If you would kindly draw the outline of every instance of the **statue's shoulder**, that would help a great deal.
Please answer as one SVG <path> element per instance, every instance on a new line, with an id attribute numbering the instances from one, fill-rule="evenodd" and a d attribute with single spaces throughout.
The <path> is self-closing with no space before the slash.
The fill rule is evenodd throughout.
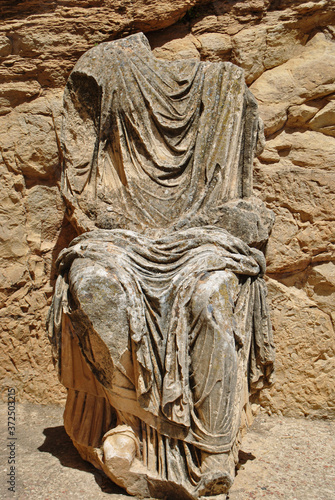
<path id="1" fill-rule="evenodd" d="M 129 57 L 131 57 L 131 52 L 138 56 L 141 53 L 152 54 L 150 45 L 148 40 L 143 33 L 139 33 L 123 38 L 101 43 L 94 46 L 85 52 L 79 59 L 73 69 L 72 73 L 83 68 L 87 69 L 88 64 L 94 67 L 94 61 L 100 65 L 108 60 L 112 61 L 115 56 L 123 53 Z"/>

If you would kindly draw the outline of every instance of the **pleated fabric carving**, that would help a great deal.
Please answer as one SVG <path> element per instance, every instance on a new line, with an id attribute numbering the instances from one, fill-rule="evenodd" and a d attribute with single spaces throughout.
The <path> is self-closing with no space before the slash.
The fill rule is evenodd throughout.
<path id="1" fill-rule="evenodd" d="M 71 74 L 65 91 L 62 142 L 64 157 L 62 188 L 70 217 L 81 234 L 58 257 L 59 272 L 48 324 L 61 381 L 69 390 L 64 420 L 66 429 L 82 456 L 104 471 L 115 482 L 137 496 L 192 498 L 226 492 L 232 484 L 244 409 L 248 403 L 248 394 L 271 382 L 274 356 L 271 327 L 266 299 L 264 250 L 274 217 L 252 193 L 252 164 L 254 152 L 263 140 L 256 103 L 245 85 L 242 70 L 228 63 L 204 63 L 190 60 L 168 63 L 154 59 L 144 36 L 140 34 L 96 47 L 82 56 Z"/>

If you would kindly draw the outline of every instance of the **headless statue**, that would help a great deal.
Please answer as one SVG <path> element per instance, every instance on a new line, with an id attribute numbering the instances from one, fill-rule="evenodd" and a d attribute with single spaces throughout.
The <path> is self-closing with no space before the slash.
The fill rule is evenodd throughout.
<path id="1" fill-rule="evenodd" d="M 62 190 L 69 217 L 80 235 L 58 257 L 59 274 L 48 322 L 61 380 L 68 390 L 64 421 L 66 430 L 82 457 L 101 469 L 116 483 L 138 497 L 193 499 L 227 492 L 233 482 L 242 422 L 249 395 L 271 382 L 274 354 L 264 279 L 265 265 L 264 252 L 274 216 L 252 193 L 252 167 L 254 151 L 262 147 L 263 135 L 255 101 L 245 84 L 242 70 L 230 63 L 215 63 L 186 60 L 168 62 L 155 59 L 143 33 L 120 40 L 103 43 L 84 54 L 75 66 L 66 85 L 61 143 L 63 154 Z"/>

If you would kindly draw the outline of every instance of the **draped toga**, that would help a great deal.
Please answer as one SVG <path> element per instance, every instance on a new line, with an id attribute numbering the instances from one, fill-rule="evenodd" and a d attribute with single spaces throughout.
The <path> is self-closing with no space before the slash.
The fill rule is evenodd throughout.
<path id="1" fill-rule="evenodd" d="M 242 70 L 230 63 L 212 63 L 190 60 L 167 62 L 154 58 L 144 34 L 137 34 L 125 39 L 101 44 L 83 55 L 71 73 L 64 95 L 64 117 L 61 141 L 64 158 L 62 190 L 70 216 L 81 234 L 58 256 L 59 275 L 48 321 L 62 380 L 70 390 L 68 405 L 81 409 L 82 421 L 75 434 L 84 436 L 89 446 L 96 446 L 106 421 L 93 424 L 99 429 L 83 431 L 85 410 L 89 395 L 103 396 L 118 413 L 118 418 L 134 426 L 140 424 L 156 434 L 156 443 L 173 439 L 210 453 L 222 453 L 231 449 L 239 426 L 241 393 L 246 376 L 251 390 L 269 382 L 273 368 L 273 344 L 263 276 L 265 269 L 263 250 L 273 221 L 271 213 L 252 195 L 252 157 L 262 137 L 256 102 L 246 87 Z M 84 384 L 75 380 L 81 362 L 83 373 L 91 372 L 97 382 Z M 165 442 L 165 460 L 173 447 Z M 76 349 L 67 338 L 76 338 Z"/>

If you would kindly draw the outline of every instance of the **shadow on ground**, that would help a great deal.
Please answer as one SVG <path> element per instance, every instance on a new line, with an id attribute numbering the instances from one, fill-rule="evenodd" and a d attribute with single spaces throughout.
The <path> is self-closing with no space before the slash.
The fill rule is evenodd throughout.
<path id="1" fill-rule="evenodd" d="M 100 471 L 88 462 L 82 459 L 65 430 L 64 426 L 58 426 L 56 427 L 49 427 L 44 429 L 43 433 L 45 437 L 45 441 L 38 449 L 39 452 L 48 453 L 58 459 L 62 466 L 90 473 L 94 476 L 95 480 L 103 493 L 128 495 L 124 490 L 115 484 L 101 471 Z"/>

